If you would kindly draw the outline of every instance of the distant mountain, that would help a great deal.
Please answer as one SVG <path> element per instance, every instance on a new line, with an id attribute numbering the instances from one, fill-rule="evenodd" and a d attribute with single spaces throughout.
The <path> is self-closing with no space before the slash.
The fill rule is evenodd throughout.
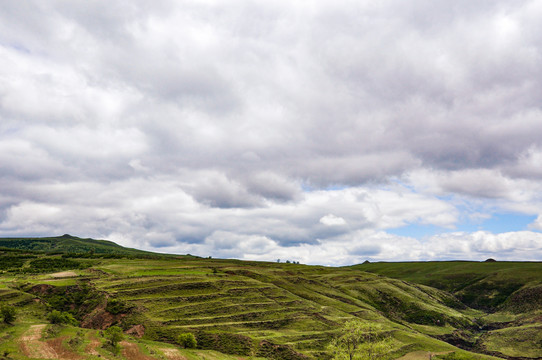
<path id="1" fill-rule="evenodd" d="M 123 247 L 111 241 L 103 240 L 98 240 L 87 238 L 81 238 L 65 234 L 65 235 L 54 237 L 28 238 L 0 238 L 0 249 L 12 249 L 28 251 L 35 251 L 49 253 L 83 253 L 106 254 L 131 255 L 159 255 L 155 253 L 129 248 Z"/>

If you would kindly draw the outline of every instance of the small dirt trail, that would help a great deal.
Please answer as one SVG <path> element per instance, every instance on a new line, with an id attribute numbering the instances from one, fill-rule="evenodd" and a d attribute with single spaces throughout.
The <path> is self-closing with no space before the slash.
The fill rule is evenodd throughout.
<path id="1" fill-rule="evenodd" d="M 41 341 L 43 331 L 47 325 L 45 324 L 40 324 L 36 325 L 32 325 L 18 340 L 20 348 L 24 355 L 30 358 L 48 359 L 69 360 L 79 360 L 83 359 L 81 356 L 63 347 L 63 341 L 66 337 L 52 339 L 45 341 Z"/>
<path id="2" fill-rule="evenodd" d="M 111 358 L 109 357 L 104 355 L 97 351 L 97 348 L 101 346 L 102 342 L 98 338 L 93 335 L 92 335 L 88 338 L 90 339 L 90 343 L 86 346 L 85 351 L 87 354 L 109 360 Z"/>
<path id="3" fill-rule="evenodd" d="M 96 349 L 98 347 L 102 344 L 101 343 L 98 338 L 92 337 L 90 338 L 91 342 L 89 343 L 85 349 L 85 351 L 89 354 L 96 356 L 100 356 L 100 355 Z"/>
<path id="4" fill-rule="evenodd" d="M 122 354 L 126 359 L 131 360 L 156 360 L 155 358 L 148 356 L 143 353 L 142 353 L 137 344 L 125 341 L 123 341 L 119 344 L 123 347 L 122 352 Z"/>
<path id="5" fill-rule="evenodd" d="M 56 352 L 53 347 L 46 343 L 39 340 L 41 339 L 42 333 L 46 326 L 46 324 L 40 324 L 38 325 L 32 325 L 19 339 L 19 345 L 22 351 L 27 357 L 32 358 L 55 359 L 61 359 Z"/>
<path id="6" fill-rule="evenodd" d="M 171 348 L 161 348 L 160 350 L 162 351 L 167 358 L 169 360 L 188 360 L 185 356 L 180 353 L 179 350 Z"/>
<path id="7" fill-rule="evenodd" d="M 46 344 L 50 346 L 55 352 L 57 356 L 56 359 L 65 360 L 82 360 L 83 357 L 74 352 L 67 349 L 63 346 L 63 342 L 67 337 L 54 338 L 56 339 L 47 340 Z"/>
<path id="8" fill-rule="evenodd" d="M 60 272 L 49 274 L 50 277 L 55 278 L 59 278 L 74 277 L 78 276 L 77 273 L 76 273 L 72 271 L 63 271 L 65 272 Z"/>

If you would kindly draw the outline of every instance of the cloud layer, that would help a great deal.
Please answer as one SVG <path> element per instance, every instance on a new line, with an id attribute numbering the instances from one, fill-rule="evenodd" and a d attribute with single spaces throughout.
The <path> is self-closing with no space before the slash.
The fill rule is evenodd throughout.
<path id="1" fill-rule="evenodd" d="M 343 264 L 372 259 L 506 258 L 531 259 L 542 256 L 541 228 L 542 200 L 542 6 L 538 1 L 455 1 L 450 3 L 385 1 L 286 2 L 260 3 L 245 1 L 222 2 L 190 1 L 50 2 L 10 2 L 0 12 L 0 236 L 67 234 L 113 239 L 122 244 L 152 250 L 265 260 L 290 259 L 312 263 Z M 458 231 L 466 220 L 486 219 L 503 212 L 539 217 L 522 232 Z M 414 225 L 438 227 L 439 232 L 427 237 L 393 235 L 393 229 Z"/>

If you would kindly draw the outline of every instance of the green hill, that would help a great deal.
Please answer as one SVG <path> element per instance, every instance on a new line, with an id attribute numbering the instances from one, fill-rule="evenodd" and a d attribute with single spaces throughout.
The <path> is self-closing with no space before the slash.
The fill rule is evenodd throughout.
<path id="1" fill-rule="evenodd" d="M 506 310 L 523 312 L 531 308 L 540 308 L 542 300 L 538 300 L 539 288 L 542 283 L 542 263 L 536 262 L 480 262 L 453 261 L 449 262 L 425 262 L 369 263 L 352 266 L 351 268 L 373 273 L 414 283 L 423 284 L 452 293 L 467 306 L 489 312 L 494 312 L 498 310 Z"/>
<path id="2" fill-rule="evenodd" d="M 155 253 L 123 247 L 111 241 L 105 240 L 84 239 L 66 234 L 65 235 L 54 237 L 28 238 L 0 238 L 0 249 L 7 249 L 42 252 L 49 253 L 83 253 L 106 254 L 135 255 L 150 255 Z"/>
<path id="3" fill-rule="evenodd" d="M 342 325 L 350 319 L 380 323 L 393 340 L 388 359 L 426 359 L 430 353 L 449 359 L 482 359 L 490 356 L 535 358 L 541 357 L 539 319 L 538 287 L 542 285 L 537 264 L 523 263 L 426 263 L 368 264 L 339 268 L 291 264 L 196 258 L 188 256 L 163 256 L 120 247 L 109 242 L 63 236 L 43 241 L 49 246 L 39 253 L 34 239 L 27 239 L 31 251 L 0 249 L 0 304 L 17 308 L 18 315 L 13 325 L 0 325 L 0 358 L 10 359 L 47 358 L 47 350 L 55 351 L 55 358 L 66 359 L 237 359 L 331 359 L 328 343 L 340 334 Z M 128 335 L 117 355 L 108 350 L 102 330 L 114 325 L 120 326 Z M 77 323 L 63 326 L 50 324 L 48 316 L 54 310 L 71 314 Z M 180 349 L 175 340 L 183 333 L 194 333 L 198 349 Z M 26 347 L 21 344 L 31 341 L 32 346 Z"/>

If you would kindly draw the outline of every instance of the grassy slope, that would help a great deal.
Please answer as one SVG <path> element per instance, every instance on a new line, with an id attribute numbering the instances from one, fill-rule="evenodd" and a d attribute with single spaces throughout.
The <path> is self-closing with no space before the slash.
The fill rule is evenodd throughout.
<path id="1" fill-rule="evenodd" d="M 437 352 L 458 351 L 457 348 L 428 336 L 451 333 L 456 327 L 470 324 L 473 318 L 482 313 L 462 308 L 449 294 L 435 289 L 348 268 L 333 268 L 287 264 L 205 259 L 185 257 L 150 259 L 106 259 L 94 258 L 77 260 L 89 265 L 90 269 L 74 269 L 75 277 L 58 279 L 48 274 L 18 274 L 4 273 L 0 278 L 0 300 L 17 305 L 22 315 L 15 326 L 0 328 L 0 336 L 8 336 L 0 349 L 17 350 L 16 340 L 31 324 L 45 323 L 47 307 L 42 303 L 34 302 L 28 292 L 35 284 L 46 284 L 61 288 L 70 285 L 87 284 L 134 309 L 121 321 L 124 327 L 143 323 L 147 332 L 142 340 L 131 339 L 155 358 L 165 358 L 157 344 L 172 343 L 177 334 L 189 331 L 197 334 L 200 344 L 227 352 L 241 353 L 246 350 L 247 340 L 254 350 L 264 340 L 280 345 L 286 345 L 315 359 L 324 359 L 326 345 L 345 321 L 356 317 L 382 323 L 394 335 L 394 357 L 423 350 Z M 216 353 L 205 358 L 232 359 L 229 355 Z M 197 351 L 186 351 L 185 358 L 197 358 Z M 81 330 L 87 342 L 92 335 L 88 330 Z M 220 336 L 219 342 L 212 342 L 213 336 Z M 84 355 L 84 348 L 78 347 L 77 351 Z M 20 333 L 8 335 L 13 331 Z"/>
<path id="2" fill-rule="evenodd" d="M 480 337 L 479 346 L 486 349 L 498 351 L 508 356 L 542 357 L 540 346 L 542 339 L 542 263 L 536 262 L 416 262 L 412 263 L 370 263 L 353 266 L 353 268 L 411 282 L 433 286 L 451 292 L 468 305 L 488 312 L 482 319 L 488 326 L 489 331 Z"/>
<path id="3" fill-rule="evenodd" d="M 27 238 L 0 238 L 0 248 L 9 249 L 26 250 L 44 252 L 49 253 L 53 252 L 64 253 L 87 253 L 92 251 L 97 254 L 112 254 L 149 255 L 157 255 L 153 253 L 140 250 L 123 247 L 113 242 L 105 240 L 86 239 L 80 238 L 65 234 L 66 235 L 55 237 Z"/>

